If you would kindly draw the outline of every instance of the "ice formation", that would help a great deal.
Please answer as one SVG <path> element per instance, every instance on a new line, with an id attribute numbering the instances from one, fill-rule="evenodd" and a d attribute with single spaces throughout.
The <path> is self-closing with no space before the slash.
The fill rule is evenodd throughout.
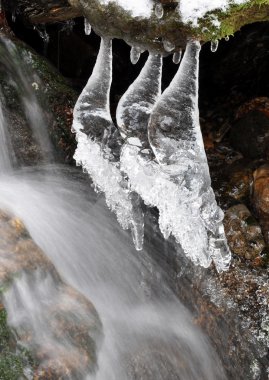
<path id="1" fill-rule="evenodd" d="M 155 9 L 155 14 L 157 18 L 161 19 L 163 17 L 164 13 L 163 5 L 161 3 L 157 3 L 159 4 L 156 4 Z"/>
<path id="2" fill-rule="evenodd" d="M 122 136 L 129 144 L 138 146 L 144 149 L 148 149 L 147 127 L 150 114 L 154 105 L 161 93 L 162 60 L 161 56 L 157 54 L 149 54 L 147 61 L 139 76 L 129 88 L 119 101 L 116 114 L 118 127 Z"/>
<path id="3" fill-rule="evenodd" d="M 159 178 L 153 181 L 151 194 L 155 194 L 152 198 L 147 200 L 159 208 L 160 214 L 160 227 L 166 237 L 172 234 L 181 245 L 187 255 L 200 264 L 206 267 L 214 260 L 217 268 L 221 270 L 226 268 L 230 260 L 230 253 L 227 244 L 222 223 L 223 213 L 216 204 L 214 194 L 211 188 L 211 181 L 199 123 L 198 96 L 198 77 L 200 45 L 199 41 L 189 41 L 186 50 L 184 57 L 176 75 L 169 86 L 162 95 L 153 109 L 149 123 L 148 130 L 150 143 L 159 164 Z M 143 192 L 143 200 L 146 191 L 141 185 L 138 193 Z M 151 163 L 150 171 L 148 166 L 146 172 L 152 172 L 155 163 Z M 164 198 L 164 194 L 170 195 Z"/>
<path id="4" fill-rule="evenodd" d="M 173 56 L 173 63 L 178 64 L 180 63 L 182 56 L 182 51 L 180 48 L 180 50 L 174 53 Z"/>
<path id="5" fill-rule="evenodd" d="M 84 170 L 90 174 L 94 184 L 98 190 L 104 192 L 108 206 L 116 215 L 119 222 L 124 229 L 131 229 L 135 245 L 138 250 L 142 249 L 143 243 L 144 219 L 142 210 L 140 206 L 140 199 L 138 195 L 132 192 L 129 188 L 127 180 L 122 174 L 120 170 L 119 159 L 120 150 L 122 142 L 120 136 L 111 119 L 109 98 L 112 79 L 112 43 L 110 39 L 102 39 L 99 52 L 96 63 L 91 76 L 86 86 L 77 101 L 74 111 L 73 131 L 76 132 L 77 148 L 74 157 L 78 165 L 82 166 Z"/>
<path id="6" fill-rule="evenodd" d="M 159 211 L 159 223 L 161 231 L 167 239 L 171 234 L 182 247 L 187 256 L 197 264 L 207 267 L 214 261 L 218 271 L 228 269 L 231 256 L 226 240 L 222 223 L 223 213 L 217 205 L 211 185 L 210 176 L 199 123 L 198 96 L 198 77 L 200 42 L 192 40 L 188 42 L 185 54 L 177 73 L 168 88 L 161 94 L 162 56 L 150 53 L 147 61 L 139 76 L 122 97 L 117 108 L 117 121 L 121 137 L 112 121 L 109 108 L 109 95 L 112 77 L 112 55 L 111 40 L 102 39 L 100 50 L 94 70 L 75 107 L 73 127 L 77 134 L 78 146 L 75 155 L 76 161 L 89 173 L 98 189 L 104 192 L 108 206 L 116 213 L 119 222 L 123 228 L 131 228 L 136 246 L 141 250 L 143 242 L 143 213 L 141 209 L 141 198 L 149 207 L 157 207 Z"/>
<path id="7" fill-rule="evenodd" d="M 131 63 L 135 65 L 139 60 L 141 55 L 141 49 L 138 47 L 133 47 L 135 46 L 131 47 L 130 53 L 130 57 Z"/>
<path id="8" fill-rule="evenodd" d="M 85 35 L 90 35 L 92 30 L 92 28 L 88 20 L 87 19 L 86 17 L 84 20 L 84 27 Z"/>

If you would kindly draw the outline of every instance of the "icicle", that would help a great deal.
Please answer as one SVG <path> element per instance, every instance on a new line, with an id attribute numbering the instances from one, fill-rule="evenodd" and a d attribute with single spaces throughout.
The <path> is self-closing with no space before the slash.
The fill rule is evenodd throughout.
<path id="1" fill-rule="evenodd" d="M 141 54 L 141 49 L 138 47 L 133 47 L 135 46 L 131 47 L 130 54 L 130 59 L 132 64 L 134 65 L 139 61 Z"/>
<path id="2" fill-rule="evenodd" d="M 118 126 L 122 137 L 127 140 L 130 144 L 142 147 L 148 147 L 147 126 L 151 111 L 157 99 L 161 93 L 162 56 L 156 54 L 150 53 L 147 61 L 138 78 L 134 81 L 120 100 L 118 105 L 116 114 Z"/>
<path id="3" fill-rule="evenodd" d="M 114 125 L 110 113 L 110 103 L 109 101 L 112 78 L 112 42 L 108 39 L 102 39 L 99 52 L 96 63 L 91 76 L 88 81 L 77 102 L 74 111 L 74 119 L 72 129 L 76 132 L 77 148 L 74 157 L 77 163 L 81 165 L 91 176 L 95 186 L 100 191 L 104 192 L 108 207 L 115 213 L 119 222 L 124 229 L 131 229 L 135 245 L 138 250 L 142 249 L 144 224 L 143 213 L 140 205 L 141 201 L 139 197 L 134 195 L 129 188 L 128 183 L 120 171 L 119 158 L 122 141 L 117 130 Z"/>
<path id="4" fill-rule="evenodd" d="M 164 13 L 163 5 L 161 3 L 157 3 L 159 4 L 156 4 L 155 9 L 155 14 L 157 18 L 161 19 L 163 17 Z"/>
<path id="5" fill-rule="evenodd" d="M 173 63 L 175 64 L 179 64 L 181 60 L 182 56 L 182 49 L 180 49 L 180 50 L 174 53 L 173 56 Z"/>
<path id="6" fill-rule="evenodd" d="M 211 43 L 211 50 L 212 52 L 216 52 L 218 48 L 219 44 L 219 41 L 217 40 L 212 40 Z"/>
<path id="7" fill-rule="evenodd" d="M 167 40 L 163 40 L 163 44 L 165 51 L 170 52 L 175 49 L 175 44 Z"/>
<path id="8" fill-rule="evenodd" d="M 16 21 L 16 13 L 14 10 L 12 13 L 12 22 L 15 23 Z"/>
<path id="9" fill-rule="evenodd" d="M 230 259 L 230 255 L 221 223 L 223 214 L 216 204 L 214 194 L 210 186 L 211 182 L 199 122 L 198 95 L 198 75 L 200 43 L 196 41 L 189 41 L 182 62 L 172 82 L 159 99 L 152 112 L 149 123 L 149 138 L 151 146 L 160 165 L 159 174 L 160 179 L 152 184 L 152 191 L 158 200 L 148 200 L 160 209 L 160 226 L 165 235 L 169 231 L 174 235 L 186 253 L 194 261 L 204 266 L 208 266 L 213 258 L 219 271 L 226 269 Z M 145 201 L 145 190 L 142 197 Z M 192 238 L 195 233 L 195 240 Z"/>
<path id="10" fill-rule="evenodd" d="M 89 35 L 91 34 L 91 30 L 92 30 L 91 26 L 89 22 L 85 17 L 84 19 L 84 27 L 85 35 Z"/>

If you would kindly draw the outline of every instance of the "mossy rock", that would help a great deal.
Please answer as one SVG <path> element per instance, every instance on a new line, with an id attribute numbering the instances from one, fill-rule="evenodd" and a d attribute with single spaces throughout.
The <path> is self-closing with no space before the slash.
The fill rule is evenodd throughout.
<path id="1" fill-rule="evenodd" d="M 186 41 L 190 38 L 196 38 L 203 42 L 220 39 L 233 34 L 243 26 L 255 22 L 269 20 L 269 0 L 251 0 L 239 5 L 232 4 L 224 11 L 217 8 L 207 13 L 198 21 L 197 25 L 189 23 L 184 23 L 177 7 L 181 0 L 170 1 L 160 0 L 164 7 L 164 15 L 161 20 L 157 18 L 153 11 L 149 18 L 135 17 L 115 2 L 103 3 L 98 0 L 69 0 L 70 4 L 84 14 L 98 34 L 123 39 L 131 45 L 136 45 L 142 48 L 155 51 L 165 52 L 163 42 L 168 41 L 175 46 L 174 51 L 185 47 Z"/>

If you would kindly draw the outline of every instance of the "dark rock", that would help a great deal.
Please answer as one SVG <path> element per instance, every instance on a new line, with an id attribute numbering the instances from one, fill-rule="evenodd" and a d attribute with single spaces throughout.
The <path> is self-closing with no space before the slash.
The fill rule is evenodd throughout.
<path id="1" fill-rule="evenodd" d="M 264 158 L 268 155 L 269 137 L 269 117 L 262 112 L 255 110 L 248 113 L 243 117 L 237 121 L 236 121 L 231 130 L 230 135 L 230 141 L 234 148 L 242 153 L 244 157 L 249 158 L 255 159 L 260 158 Z"/>

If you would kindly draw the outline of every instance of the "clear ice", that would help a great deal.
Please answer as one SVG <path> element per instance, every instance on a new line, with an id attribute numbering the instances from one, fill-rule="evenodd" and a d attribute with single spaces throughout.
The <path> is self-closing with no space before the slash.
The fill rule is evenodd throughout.
<path id="1" fill-rule="evenodd" d="M 73 131 L 76 132 L 77 148 L 74 157 L 78 165 L 82 166 L 84 171 L 88 172 L 91 177 L 96 188 L 104 193 L 108 207 L 115 213 L 120 224 L 125 229 L 131 229 L 135 245 L 137 250 L 141 250 L 143 245 L 144 229 L 144 216 L 140 204 L 140 198 L 130 190 L 126 176 L 123 175 L 120 169 L 119 157 L 122 141 L 120 136 L 111 118 L 109 97 L 112 78 L 112 41 L 109 39 L 102 39 L 99 52 L 96 63 L 91 76 L 77 101 L 74 111 Z"/>
<path id="2" fill-rule="evenodd" d="M 154 105 L 161 94 L 162 61 L 162 57 L 157 54 L 149 54 L 147 61 L 136 80 L 130 86 L 120 100 L 118 105 L 116 114 L 117 122 L 121 135 L 129 144 L 138 146 L 142 148 L 148 148 L 147 127 L 150 115 Z"/>
<path id="3" fill-rule="evenodd" d="M 211 43 L 211 50 L 212 52 L 216 52 L 218 48 L 219 44 L 219 41 L 217 40 L 212 40 Z"/>
<path id="4" fill-rule="evenodd" d="M 118 220 L 123 228 L 131 228 L 136 248 L 142 249 L 144 223 L 141 199 L 149 206 L 158 208 L 160 229 L 165 239 L 172 235 L 181 246 L 187 256 L 195 263 L 205 267 L 209 266 L 213 260 L 218 271 L 228 269 L 231 257 L 225 236 L 222 222 L 224 214 L 217 205 L 211 185 L 210 175 L 199 123 L 198 94 L 198 79 L 200 43 L 193 40 L 189 41 L 179 69 L 169 87 L 161 95 L 162 57 L 151 52 L 147 61 L 139 76 L 122 97 L 117 108 L 117 119 L 119 133 L 112 121 L 109 106 L 109 97 L 112 78 L 112 49 L 110 40 L 102 39 L 100 50 L 94 70 L 75 107 L 73 128 L 77 135 L 78 146 L 75 155 L 76 161 L 90 174 L 96 187 L 105 194 L 107 204 L 111 210 L 115 212 Z"/>
<path id="5" fill-rule="evenodd" d="M 156 4 L 155 9 L 155 14 L 157 18 L 161 19 L 163 17 L 164 13 L 163 5 L 161 3 L 157 3 L 159 4 Z"/>
<path id="6" fill-rule="evenodd" d="M 84 27 L 85 35 L 89 35 L 91 34 L 91 30 L 92 30 L 91 26 L 89 22 L 85 17 L 84 19 Z"/>
<path id="7" fill-rule="evenodd" d="M 159 221 L 160 229 L 166 239 L 172 234 L 182 247 L 186 255 L 197 264 L 207 267 L 214 261 L 218 271 L 228 269 L 231 256 L 226 240 L 222 223 L 223 213 L 217 205 L 212 188 L 199 122 L 198 97 L 198 74 L 200 43 L 196 41 L 189 41 L 184 57 L 176 75 L 170 85 L 158 99 L 152 111 L 148 127 L 149 141 L 157 160 L 150 160 L 142 154 L 139 146 L 127 144 L 122 148 L 121 161 L 122 169 L 127 173 L 132 189 L 137 192 L 148 206 L 157 207 L 159 211 Z"/>
<path id="8" fill-rule="evenodd" d="M 175 64 L 179 64 L 182 58 L 182 49 L 180 49 L 180 50 L 174 53 L 173 56 L 173 63 Z"/>
<path id="9" fill-rule="evenodd" d="M 130 55 L 130 59 L 132 64 L 134 65 L 139 61 L 141 54 L 141 49 L 138 47 L 133 46 L 132 48 L 131 46 Z"/>

